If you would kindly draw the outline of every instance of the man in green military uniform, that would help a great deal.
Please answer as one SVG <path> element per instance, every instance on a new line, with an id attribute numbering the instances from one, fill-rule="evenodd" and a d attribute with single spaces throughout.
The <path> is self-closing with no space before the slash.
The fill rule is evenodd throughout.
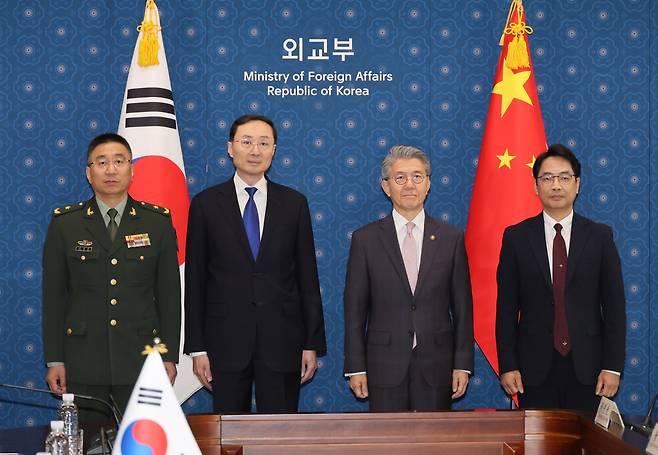
<path id="1" fill-rule="evenodd" d="M 57 394 L 67 392 L 91 395 L 108 399 L 110 394 L 124 410 L 143 363 L 142 350 L 157 336 L 168 346 L 169 352 L 163 355 L 166 371 L 173 384 L 179 352 L 181 297 L 176 237 L 168 209 L 136 201 L 129 196 L 128 189 L 133 177 L 130 146 L 122 136 L 109 133 L 93 138 L 88 148 L 86 176 L 95 194 L 90 200 L 54 210 L 45 241 L 43 257 L 43 343 L 48 370 L 46 379 L 51 390 Z M 82 412 L 88 403 L 80 403 L 82 420 L 104 417 L 97 414 Z"/>

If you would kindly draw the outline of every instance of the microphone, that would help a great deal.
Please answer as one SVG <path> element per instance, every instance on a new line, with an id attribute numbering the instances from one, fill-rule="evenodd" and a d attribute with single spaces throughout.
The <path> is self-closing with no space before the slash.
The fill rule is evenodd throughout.
<path id="1" fill-rule="evenodd" d="M 656 393 L 651 401 L 651 403 L 647 413 L 640 425 L 632 425 L 631 428 L 643 434 L 648 437 L 650 436 L 653 429 L 652 416 L 658 396 L 658 393 Z"/>
<path id="2" fill-rule="evenodd" d="M 85 400 L 98 402 L 101 403 L 111 411 L 117 429 L 119 428 L 122 417 L 121 413 L 118 408 L 118 407 L 103 399 L 96 397 L 87 395 L 73 394 L 78 398 Z M 29 391 L 43 393 L 51 395 L 61 396 L 62 395 L 47 389 L 42 389 L 16 385 L 0 383 L 0 388 L 9 388 Z"/>
<path id="3" fill-rule="evenodd" d="M 651 419 L 656 402 L 658 397 L 658 393 L 656 393 L 653 398 L 647 414 L 644 419 L 642 423 L 642 426 L 648 427 L 652 427 Z"/>

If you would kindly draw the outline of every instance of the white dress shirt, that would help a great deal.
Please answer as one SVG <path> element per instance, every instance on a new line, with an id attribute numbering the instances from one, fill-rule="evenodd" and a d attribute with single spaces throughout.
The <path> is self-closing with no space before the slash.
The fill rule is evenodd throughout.
<path id="1" fill-rule="evenodd" d="M 557 223 L 561 224 L 562 228 L 561 234 L 565 242 L 566 250 L 568 257 L 570 242 L 574 211 L 572 210 L 565 218 L 560 221 L 555 220 L 545 212 L 543 212 L 545 238 L 549 264 L 549 270 L 552 281 L 553 267 L 553 245 L 556 234 L 554 227 Z"/>

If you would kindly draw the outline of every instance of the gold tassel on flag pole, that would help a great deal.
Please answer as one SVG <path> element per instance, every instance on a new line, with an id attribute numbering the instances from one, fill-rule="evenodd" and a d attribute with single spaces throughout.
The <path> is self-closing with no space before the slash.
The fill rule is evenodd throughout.
<path id="1" fill-rule="evenodd" d="M 138 64 L 143 67 L 155 65 L 159 64 L 158 55 L 159 49 L 158 34 L 161 29 L 157 12 L 157 7 L 154 0 L 147 0 L 145 8 L 144 18 L 141 24 L 137 29 L 142 35 L 139 45 L 139 51 Z"/>
<path id="2" fill-rule="evenodd" d="M 533 29 L 523 21 L 523 15 L 524 9 L 522 4 L 522 0 L 512 0 L 508 14 L 505 30 L 501 36 L 500 45 L 503 45 L 505 35 L 514 35 L 508 46 L 505 62 L 507 67 L 513 70 L 530 67 L 529 58 L 525 35 L 529 35 L 533 33 Z M 510 22 L 515 11 L 518 22 Z"/>
<path id="3" fill-rule="evenodd" d="M 147 355 L 151 353 L 156 351 L 162 354 L 169 352 L 165 344 L 161 342 L 160 338 L 155 337 L 153 341 L 154 345 L 145 345 L 143 350 L 141 354 L 143 355 Z"/>

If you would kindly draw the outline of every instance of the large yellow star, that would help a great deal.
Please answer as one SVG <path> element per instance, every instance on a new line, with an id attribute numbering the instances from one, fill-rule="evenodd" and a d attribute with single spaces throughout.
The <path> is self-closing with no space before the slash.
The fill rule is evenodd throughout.
<path id="1" fill-rule="evenodd" d="M 526 166 L 530 167 L 532 169 L 534 166 L 536 159 L 535 155 L 533 153 L 532 158 L 532 159 L 530 163 L 526 163 Z"/>
<path id="2" fill-rule="evenodd" d="M 532 102 L 524 86 L 531 74 L 531 71 L 523 71 L 515 73 L 504 63 L 503 66 L 503 79 L 495 85 L 492 92 L 494 94 L 502 95 L 501 110 L 501 119 L 514 99 L 517 99 L 526 103 L 532 106 Z"/>
<path id="3" fill-rule="evenodd" d="M 500 161 L 498 168 L 500 169 L 504 166 L 509 167 L 507 168 L 511 169 L 511 162 L 516 156 L 509 155 L 508 149 L 506 149 L 503 155 L 497 155 L 497 157 Z"/>

